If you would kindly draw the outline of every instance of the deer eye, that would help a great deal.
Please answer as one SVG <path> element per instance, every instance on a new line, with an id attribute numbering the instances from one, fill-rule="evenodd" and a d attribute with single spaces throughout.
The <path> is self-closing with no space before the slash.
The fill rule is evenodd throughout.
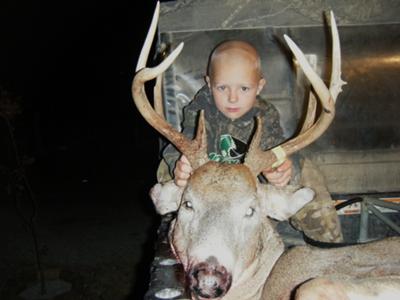
<path id="1" fill-rule="evenodd" d="M 183 206 L 187 209 L 192 210 L 193 208 L 192 202 L 188 201 L 184 201 L 183 204 Z"/>
<path id="2" fill-rule="evenodd" d="M 248 217 L 254 216 L 253 215 L 255 211 L 255 209 L 251 207 L 249 207 L 246 212 L 245 216 Z"/>

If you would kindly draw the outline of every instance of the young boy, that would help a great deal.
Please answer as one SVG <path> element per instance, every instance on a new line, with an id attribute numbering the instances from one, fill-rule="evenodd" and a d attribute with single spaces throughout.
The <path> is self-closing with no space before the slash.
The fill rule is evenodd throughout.
<path id="1" fill-rule="evenodd" d="M 191 103 L 184 110 L 183 133 L 190 138 L 194 138 L 199 110 L 204 110 L 206 125 L 209 159 L 229 163 L 241 163 L 254 130 L 256 116 L 261 116 L 263 123 L 261 146 L 264 150 L 271 148 L 285 141 L 279 119 L 279 114 L 273 105 L 265 101 L 259 101 L 257 97 L 266 83 L 262 75 L 260 58 L 255 48 L 247 42 L 234 40 L 221 43 L 214 50 L 210 56 L 206 79 L 207 85 L 201 88 Z M 339 221 L 328 192 L 322 193 L 326 199 L 319 201 L 318 197 L 299 211 L 294 218 L 294 223 L 310 237 L 317 240 L 329 242 L 338 242 L 342 239 Z M 174 179 L 176 185 L 184 187 L 193 170 L 186 157 L 180 154 L 172 145 L 168 145 L 163 153 L 163 160 L 160 165 L 157 176 L 159 183 Z M 279 187 L 284 187 L 291 181 L 298 184 L 301 180 L 298 159 L 288 159 L 275 169 L 262 170 L 262 174 L 269 183 Z M 311 216 L 317 209 L 319 218 L 311 218 Z M 325 191 L 323 181 L 317 184 Z M 302 169 L 309 170 L 309 162 Z M 313 176 L 319 181 L 321 176 Z M 312 209 L 311 211 L 306 209 L 309 205 Z M 315 183 L 310 186 L 315 189 Z M 295 218 L 299 214 L 301 218 Z"/>

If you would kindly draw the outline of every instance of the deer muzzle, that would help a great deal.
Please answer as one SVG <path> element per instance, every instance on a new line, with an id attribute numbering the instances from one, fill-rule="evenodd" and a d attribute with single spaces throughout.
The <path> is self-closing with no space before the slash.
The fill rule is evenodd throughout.
<path id="1" fill-rule="evenodd" d="M 232 281 L 232 276 L 227 270 L 224 266 L 220 265 L 218 261 L 215 257 L 211 256 L 212 257 L 207 258 L 205 262 L 202 262 L 195 265 L 189 270 L 188 275 L 189 286 L 192 293 L 195 299 L 212 299 L 219 298 L 225 295 L 228 291 L 231 285 Z"/>

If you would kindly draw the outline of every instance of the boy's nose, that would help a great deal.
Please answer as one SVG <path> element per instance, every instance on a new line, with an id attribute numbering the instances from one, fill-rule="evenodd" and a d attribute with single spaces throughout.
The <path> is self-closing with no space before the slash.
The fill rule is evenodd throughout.
<path id="1" fill-rule="evenodd" d="M 233 90 L 230 90 L 228 100 L 230 103 L 234 103 L 238 101 L 238 96 L 237 91 Z"/>

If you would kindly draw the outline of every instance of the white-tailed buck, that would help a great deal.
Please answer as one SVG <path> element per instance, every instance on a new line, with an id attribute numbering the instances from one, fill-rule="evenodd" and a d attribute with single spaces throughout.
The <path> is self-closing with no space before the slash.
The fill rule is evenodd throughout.
<path id="1" fill-rule="evenodd" d="M 335 113 L 335 101 L 344 83 L 341 79 L 341 63 L 339 39 L 333 13 L 330 17 L 332 37 L 332 73 L 329 89 L 308 64 L 303 54 L 290 38 L 285 36 L 286 41 L 303 71 L 310 81 L 321 104 L 321 112 L 313 123 L 315 110 L 308 110 L 305 124 L 299 135 L 267 152 L 260 149 L 260 119 L 243 164 L 224 164 L 208 161 L 203 113 L 200 115 L 196 139 L 190 140 L 165 121 L 161 113 L 151 106 L 145 92 L 145 83 L 156 78 L 160 79 L 164 71 L 171 65 L 182 49 L 182 43 L 159 65 L 153 68 L 145 67 L 157 24 L 158 5 L 150 29 L 141 53 L 132 87 L 133 98 L 138 109 L 149 124 L 178 148 L 189 160 L 194 170 L 185 188 L 179 188 L 172 182 L 154 187 L 151 194 L 158 211 L 163 214 L 172 211 L 177 211 L 177 217 L 172 221 L 169 234 L 170 244 L 176 256 L 182 264 L 187 278 L 187 284 L 193 299 L 220 299 L 229 300 L 264 299 L 278 300 L 291 298 L 300 285 L 314 278 L 323 277 L 307 284 L 298 293 L 299 299 L 375 299 L 379 296 L 395 295 L 400 299 L 400 279 L 392 275 L 400 275 L 400 239 L 394 238 L 362 245 L 323 250 L 308 246 L 295 247 L 285 253 L 283 242 L 266 216 L 280 220 L 287 219 L 302 206 L 313 198 L 313 191 L 307 188 L 291 191 L 277 190 L 258 182 L 257 177 L 260 171 L 272 166 L 278 161 L 305 147 L 321 136 L 333 120 Z M 376 291 L 371 289 L 359 278 L 378 278 Z M 159 82 L 155 87 L 155 107 L 161 107 L 161 88 Z M 322 291 L 331 291 L 328 298 L 316 298 L 324 285 Z M 390 287 L 392 294 L 385 293 Z"/>

